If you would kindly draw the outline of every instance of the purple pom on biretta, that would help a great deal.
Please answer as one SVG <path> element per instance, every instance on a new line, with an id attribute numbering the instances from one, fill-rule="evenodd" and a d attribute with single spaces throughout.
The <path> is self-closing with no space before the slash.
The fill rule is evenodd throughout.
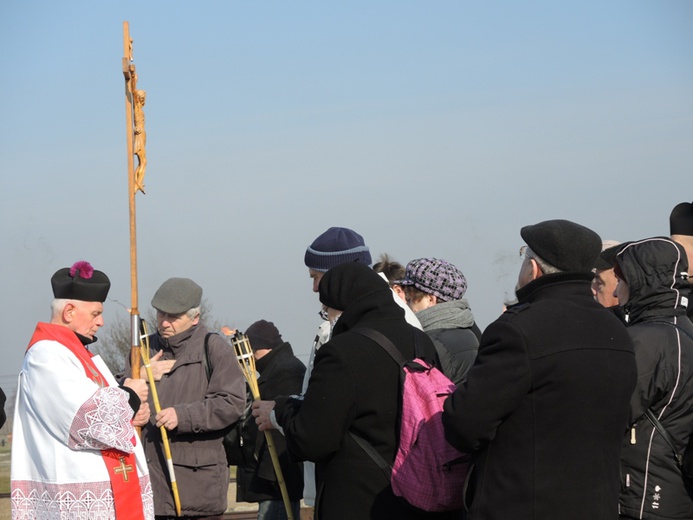
<path id="1" fill-rule="evenodd" d="M 89 262 L 85 261 L 78 261 L 71 267 L 70 272 L 70 276 L 74 278 L 77 273 L 79 273 L 79 277 L 85 279 L 90 279 L 94 273 L 94 269 Z"/>

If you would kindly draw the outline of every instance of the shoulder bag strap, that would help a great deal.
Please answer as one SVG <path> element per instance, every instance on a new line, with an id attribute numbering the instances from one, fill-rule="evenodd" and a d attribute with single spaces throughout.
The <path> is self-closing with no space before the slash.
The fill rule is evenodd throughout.
<path id="1" fill-rule="evenodd" d="M 676 448 L 672 437 L 656 417 L 649 407 L 645 412 L 646 416 L 665 440 L 674 453 L 676 463 L 678 468 L 681 469 L 683 462 L 683 456 Z M 665 325 L 677 329 L 690 339 L 693 341 L 693 337 L 684 329 L 673 323 L 664 321 L 653 321 L 649 323 Z"/>
<path id="2" fill-rule="evenodd" d="M 205 335 L 204 344 L 204 351 L 203 364 L 206 372 L 208 383 L 211 378 L 212 369 L 213 369 L 209 355 L 209 337 L 215 333 L 209 332 Z"/>
<path id="3" fill-rule="evenodd" d="M 349 331 L 366 337 L 374 341 L 390 355 L 400 368 L 407 362 L 400 352 L 388 338 L 377 330 L 369 328 L 354 328 Z M 366 440 L 351 431 L 347 432 L 361 448 L 370 456 L 387 478 L 389 480 L 391 479 L 392 467 L 372 445 Z"/>
<path id="4" fill-rule="evenodd" d="M 674 442 L 670 434 L 666 430 L 656 417 L 652 411 L 648 408 L 645 412 L 646 416 L 665 440 L 669 446 L 672 450 L 674 454 L 676 462 L 678 468 L 681 469 L 683 462 L 683 456 L 679 453 L 675 447 Z"/>
<path id="5" fill-rule="evenodd" d="M 358 327 L 350 330 L 349 331 L 366 337 L 374 341 L 389 354 L 400 367 L 404 366 L 407 362 L 404 358 L 401 353 L 387 337 L 375 329 L 363 327 Z"/>

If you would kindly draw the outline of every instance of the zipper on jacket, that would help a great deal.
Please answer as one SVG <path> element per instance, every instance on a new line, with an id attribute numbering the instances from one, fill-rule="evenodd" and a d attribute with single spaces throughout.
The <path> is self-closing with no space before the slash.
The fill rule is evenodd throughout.
<path id="1" fill-rule="evenodd" d="M 636 444 L 636 430 L 634 424 L 631 428 L 630 442 L 632 445 Z"/>

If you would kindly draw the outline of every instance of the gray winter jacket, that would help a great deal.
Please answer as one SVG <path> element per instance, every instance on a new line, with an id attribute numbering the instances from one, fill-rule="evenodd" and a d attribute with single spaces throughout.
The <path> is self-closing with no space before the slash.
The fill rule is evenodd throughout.
<path id="1" fill-rule="evenodd" d="M 176 359 L 173 369 L 156 384 L 161 408 L 173 407 L 178 417 L 178 426 L 168 434 L 183 516 L 209 516 L 223 514 L 227 507 L 227 494 L 229 482 L 229 471 L 222 442 L 225 428 L 237 421 L 241 414 L 245 403 L 245 387 L 244 378 L 231 346 L 218 335 L 211 335 L 209 339 L 209 363 L 213 370 L 208 381 L 204 361 L 204 340 L 208 331 L 204 325 L 200 324 L 166 340 L 156 334 L 150 336 L 152 357 L 163 348 L 163 360 Z M 153 397 L 150 391 L 151 420 L 143 429 L 143 442 L 149 468 L 157 516 L 175 516 L 175 509 L 160 431 L 155 425 Z"/>

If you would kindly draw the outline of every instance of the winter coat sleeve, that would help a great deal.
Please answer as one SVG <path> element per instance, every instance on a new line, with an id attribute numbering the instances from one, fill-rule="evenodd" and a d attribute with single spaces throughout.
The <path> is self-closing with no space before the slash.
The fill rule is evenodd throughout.
<path id="1" fill-rule="evenodd" d="M 638 327 L 637 325 L 632 328 L 639 328 L 641 332 L 632 334 L 634 345 L 637 370 L 637 384 L 631 400 L 631 424 L 643 416 L 646 410 L 662 400 L 674 385 L 675 371 L 661 346 L 671 343 L 671 339 L 667 337 L 668 330 L 666 325 L 645 325 Z"/>
<path id="2" fill-rule="evenodd" d="M 523 336 L 510 322 L 498 321 L 490 325 L 484 333 L 475 364 L 468 373 L 466 383 L 460 385 L 446 401 L 444 406 L 443 421 L 449 442 L 463 451 L 477 451 L 493 439 L 499 426 L 518 406 L 530 388 L 530 367 Z"/>
<path id="3" fill-rule="evenodd" d="M 355 387 L 350 365 L 343 357 L 339 349 L 327 342 L 316 354 L 314 366 L 308 388 L 301 403 L 293 399 L 278 399 L 275 408 L 276 419 L 284 431 L 288 450 L 293 460 L 302 460 L 319 461 L 325 459 L 338 450 L 352 420 L 353 408 L 355 401 Z"/>

